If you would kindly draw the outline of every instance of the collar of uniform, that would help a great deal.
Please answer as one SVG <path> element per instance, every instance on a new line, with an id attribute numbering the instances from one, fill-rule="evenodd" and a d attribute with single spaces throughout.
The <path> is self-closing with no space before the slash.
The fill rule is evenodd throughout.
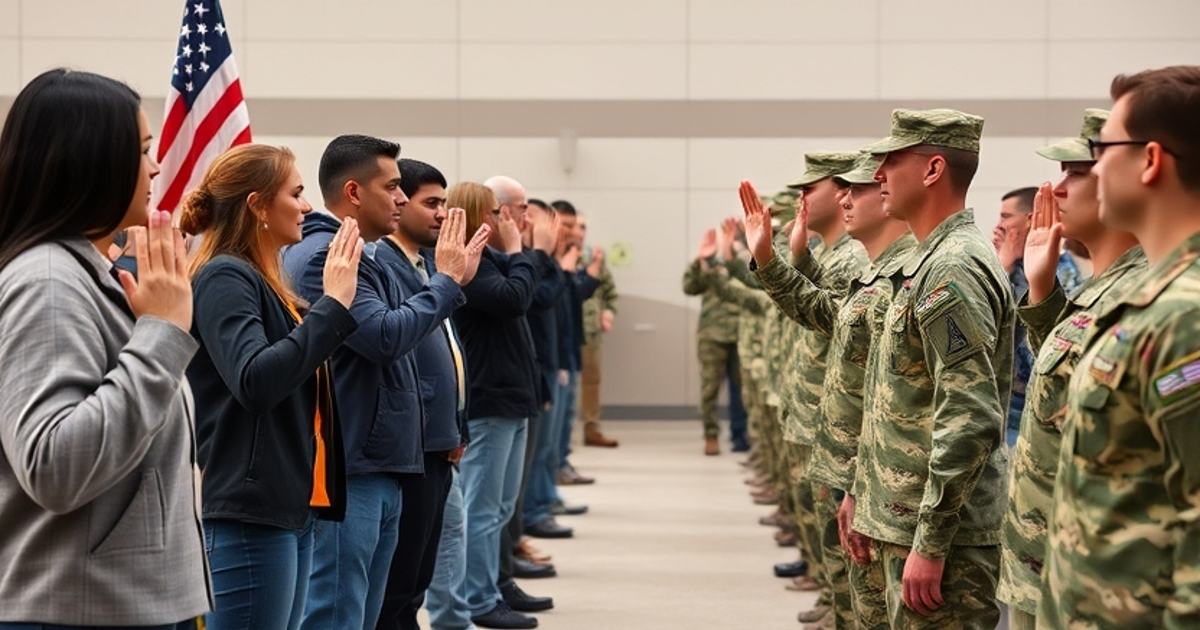
<path id="1" fill-rule="evenodd" d="M 1132 267 L 1145 266 L 1146 260 L 1142 247 L 1138 245 L 1133 247 L 1121 255 L 1101 274 L 1092 278 L 1079 290 L 1073 295 L 1067 297 L 1070 302 L 1081 309 L 1091 309 L 1100 298 L 1106 294 L 1112 285 L 1105 280 L 1123 274 Z"/>
<path id="2" fill-rule="evenodd" d="M 913 276 L 921 266 L 926 257 L 940 245 L 941 241 L 953 232 L 965 226 L 974 226 L 974 216 L 973 209 L 967 208 L 948 217 L 930 233 L 928 237 L 920 243 L 904 264 L 903 271 L 905 276 Z"/>
<path id="3" fill-rule="evenodd" d="M 859 281 L 862 285 L 868 285 L 874 282 L 878 277 L 889 277 L 893 275 L 903 267 L 908 255 L 919 244 L 911 232 L 907 232 L 890 244 L 867 269 Z"/>
<path id="4" fill-rule="evenodd" d="M 1130 293 L 1123 299 L 1121 303 L 1139 307 L 1145 307 L 1154 301 L 1160 293 L 1200 257 L 1200 232 L 1192 235 L 1187 239 L 1168 256 L 1148 270 L 1145 275 L 1145 283 L 1137 290 Z"/>

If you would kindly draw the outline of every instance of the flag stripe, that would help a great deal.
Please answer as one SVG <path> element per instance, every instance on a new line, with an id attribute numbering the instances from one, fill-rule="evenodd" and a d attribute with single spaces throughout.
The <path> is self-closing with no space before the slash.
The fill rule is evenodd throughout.
<path id="1" fill-rule="evenodd" d="M 217 133 L 233 111 L 243 104 L 240 81 L 235 80 L 224 93 L 213 108 L 197 127 L 193 141 L 173 180 L 169 184 L 158 207 L 172 209 L 177 206 L 185 190 L 184 186 L 190 180 L 200 155 L 210 142 L 216 137 Z"/>
<path id="2" fill-rule="evenodd" d="M 157 159 L 161 163 L 169 148 L 173 144 L 187 114 L 185 101 L 176 93 L 168 107 L 168 112 L 163 124 Z"/>

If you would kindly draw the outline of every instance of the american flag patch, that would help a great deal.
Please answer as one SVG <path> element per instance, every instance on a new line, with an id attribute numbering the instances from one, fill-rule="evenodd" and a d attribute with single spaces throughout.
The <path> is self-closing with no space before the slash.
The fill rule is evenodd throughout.
<path id="1" fill-rule="evenodd" d="M 1193 385 L 1200 383 L 1200 358 L 1169 372 L 1155 380 L 1156 389 L 1161 397 L 1167 397 Z"/>

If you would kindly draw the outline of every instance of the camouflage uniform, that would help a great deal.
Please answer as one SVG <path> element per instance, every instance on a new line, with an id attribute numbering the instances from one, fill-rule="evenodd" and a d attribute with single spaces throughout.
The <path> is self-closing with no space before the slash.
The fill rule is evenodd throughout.
<path id="1" fill-rule="evenodd" d="M 580 393 L 579 416 L 587 431 L 599 431 L 601 409 L 600 386 L 602 359 L 602 334 L 600 321 L 602 311 L 617 312 L 616 302 L 618 297 L 613 277 L 606 263 L 601 266 L 600 285 L 592 296 L 583 302 L 582 309 L 584 327 L 583 364 L 580 375 Z"/>
<path id="2" fill-rule="evenodd" d="M 892 278 L 892 297 L 877 344 L 870 349 L 864 383 L 864 416 L 854 490 L 857 499 L 854 529 L 876 539 L 885 574 L 889 616 L 893 628 L 959 627 L 992 630 L 1000 617 L 995 595 L 999 556 L 999 530 L 1006 493 L 1007 469 L 1004 427 L 1013 371 L 1014 304 L 1009 283 L 991 245 L 977 228 L 969 208 L 949 216 L 922 241 Z M 891 136 L 869 148 L 879 156 L 920 145 L 939 146 L 977 153 L 983 122 L 979 117 L 950 110 L 894 110 Z M 901 604 L 903 568 L 910 551 L 945 562 L 941 590 L 945 604 L 928 617 L 920 615 Z"/>
<path id="3" fill-rule="evenodd" d="M 1059 284 L 1048 298 L 1038 305 L 1023 304 L 1017 315 L 1026 323 L 1031 348 L 1040 349 L 1035 361 L 1018 438 L 1012 454 L 1008 509 L 1002 532 L 1001 571 L 997 597 L 1010 604 L 1010 622 L 1021 630 L 1033 628 L 1039 600 L 1042 595 L 1041 574 L 1045 558 L 1047 526 L 1052 514 L 1054 481 L 1062 442 L 1062 422 L 1066 413 L 1067 387 L 1083 349 L 1085 335 L 1097 313 L 1103 312 L 1140 281 L 1146 266 L 1145 256 L 1140 247 L 1135 247 L 1118 258 L 1099 276 L 1088 280 L 1076 293 L 1062 283 L 1060 262 Z M 1039 150 L 1039 155 L 1060 162 L 1091 162 L 1092 158 L 1086 139 L 1097 135 L 1108 115 L 1106 110 L 1087 109 L 1080 135 Z"/>
<path id="4" fill-rule="evenodd" d="M 1067 298 L 1061 288 L 1039 305 L 1021 307 L 1017 313 L 1027 325 L 1031 342 L 1039 349 L 1018 439 L 1012 455 L 1008 508 L 1002 531 L 1001 573 L 997 596 L 1013 608 L 1014 618 L 1018 611 L 1034 616 L 1041 596 L 1041 571 L 1045 558 L 1047 525 L 1052 511 L 1054 482 L 1062 439 L 1061 426 L 1066 412 L 1067 386 L 1082 351 L 1085 334 L 1097 313 L 1107 311 L 1109 306 L 1141 281 L 1146 262 L 1141 247 L 1135 247 L 1121 256 L 1102 274 L 1089 280 L 1073 297 Z"/>
<path id="5" fill-rule="evenodd" d="M 1054 502 L 1037 628 L 1119 628 L 1126 630 L 1197 627 L 1200 623 L 1200 460 L 1196 455 L 1200 447 L 1200 351 L 1200 232 L 1148 270 L 1138 288 L 1124 295 L 1110 310 L 1097 314 L 1078 366 L 1070 382 L 1060 462 L 1055 483 Z"/>
<path id="6" fill-rule="evenodd" d="M 697 259 L 690 264 L 683 277 L 683 292 L 688 295 L 702 295 L 702 299 L 698 332 L 698 355 L 701 371 L 701 393 L 700 414 L 703 422 L 705 439 L 715 439 L 720 435 L 716 409 L 720 386 L 727 376 L 736 383 L 738 377 L 736 369 L 731 374 L 728 369 L 731 362 L 736 363 L 736 351 L 738 308 L 734 304 L 722 301 L 710 285 L 701 267 L 701 261 Z M 721 264 L 714 258 L 709 261 L 710 266 Z"/>
<path id="7" fill-rule="evenodd" d="M 817 248 L 817 253 L 802 252 L 788 265 L 778 254 L 756 271 L 767 292 L 785 314 L 801 326 L 795 335 L 795 352 L 790 355 L 788 392 L 793 396 L 793 412 L 785 428 L 785 438 L 793 444 L 794 466 L 792 490 L 803 553 L 809 562 L 810 574 L 823 587 L 819 602 L 835 606 L 839 593 L 849 597 L 841 551 L 835 547 L 832 554 L 826 554 L 830 533 L 837 539 L 835 500 L 826 485 L 813 485 L 809 475 L 816 429 L 822 423 L 819 408 L 823 388 L 832 322 L 823 309 L 814 308 L 814 300 L 823 299 L 833 305 L 845 297 L 850 281 L 866 263 L 865 252 L 860 244 L 844 233 L 826 248 Z M 811 153 L 805 155 L 806 173 L 788 186 L 803 187 L 853 169 L 858 155 L 854 153 Z M 848 601 L 843 601 L 845 613 L 849 610 Z"/>

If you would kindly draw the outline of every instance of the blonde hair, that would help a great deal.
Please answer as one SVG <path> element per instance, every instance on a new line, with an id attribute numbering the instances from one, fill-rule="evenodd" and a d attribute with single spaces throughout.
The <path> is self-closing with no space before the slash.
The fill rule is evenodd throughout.
<path id="1" fill-rule="evenodd" d="M 230 255 L 242 259 L 256 269 L 268 284 L 281 298 L 295 305 L 304 305 L 303 301 L 294 293 L 283 278 L 279 251 L 267 232 L 259 228 L 263 222 L 254 212 L 269 206 L 291 175 L 295 162 L 294 154 L 286 148 L 257 144 L 244 144 L 229 149 L 210 164 L 200 184 L 183 201 L 180 227 L 186 234 L 204 234 L 199 248 L 189 262 L 189 273 L 193 278 L 206 263 L 220 255 Z M 248 200 L 252 194 L 257 194 L 253 208 Z"/>
<path id="2" fill-rule="evenodd" d="M 467 225 L 466 238 L 469 242 L 480 226 L 487 222 L 487 215 L 495 208 L 498 203 L 494 192 L 485 185 L 474 182 L 461 182 L 451 187 L 447 192 L 446 208 L 463 208 L 466 212 Z"/>

